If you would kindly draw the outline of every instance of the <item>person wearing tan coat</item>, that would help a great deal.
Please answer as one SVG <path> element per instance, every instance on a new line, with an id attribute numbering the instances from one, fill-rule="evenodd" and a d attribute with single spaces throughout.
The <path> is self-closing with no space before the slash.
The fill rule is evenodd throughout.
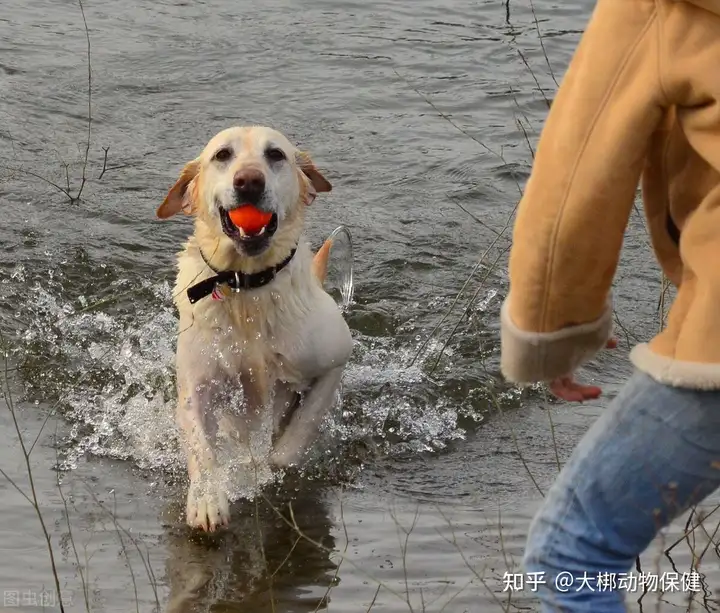
<path id="1" fill-rule="evenodd" d="M 531 525 L 524 560 L 525 570 L 543 575 L 539 595 L 544 611 L 611 613 L 625 611 L 623 588 L 598 589 L 598 576 L 628 573 L 660 529 L 691 506 L 700 502 L 720 486 L 720 72 L 720 0 L 599 0 L 554 100 L 541 135 L 532 172 L 518 209 L 509 266 L 510 288 L 501 310 L 501 369 L 507 380 L 520 384 L 546 382 L 558 398 L 581 401 L 599 395 L 600 389 L 575 382 L 573 373 L 606 346 L 613 346 L 611 288 L 638 185 L 642 186 L 643 206 L 657 261 L 677 290 L 665 329 L 647 343 L 637 344 L 630 353 L 635 373 L 586 434 L 552 486 Z M 699 587 L 693 569 L 687 568 L 685 592 Z M 561 576 L 571 587 L 559 585 Z"/>

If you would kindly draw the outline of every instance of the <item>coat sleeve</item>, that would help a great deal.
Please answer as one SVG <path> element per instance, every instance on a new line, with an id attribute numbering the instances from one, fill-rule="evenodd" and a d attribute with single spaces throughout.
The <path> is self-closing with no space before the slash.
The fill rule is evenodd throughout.
<path id="1" fill-rule="evenodd" d="M 509 265 L 510 290 L 501 310 L 501 369 L 506 379 L 518 383 L 545 382 L 571 373 L 604 346 L 612 331 L 611 287 L 650 138 L 667 107 L 659 72 L 659 22 L 654 0 L 599 0 L 554 100 L 541 135 L 531 175 L 518 208 Z"/>

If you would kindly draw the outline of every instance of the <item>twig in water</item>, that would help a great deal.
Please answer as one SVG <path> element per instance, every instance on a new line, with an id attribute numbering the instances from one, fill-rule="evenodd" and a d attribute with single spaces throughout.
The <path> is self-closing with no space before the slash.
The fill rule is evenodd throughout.
<path id="1" fill-rule="evenodd" d="M 530 5 L 540 45 L 550 73 L 551 77 L 557 88 L 559 85 L 554 73 L 553 69 L 544 45 L 544 39 L 540 29 L 539 22 L 535 9 L 534 5 L 533 0 L 530 0 Z"/>
<path id="2" fill-rule="evenodd" d="M 86 489 L 97 505 L 109 518 L 112 522 L 118 534 L 122 533 L 128 538 L 136 550 L 145 569 L 145 572 L 153 592 L 157 611 L 161 611 L 159 595 L 157 589 L 158 583 L 150 561 L 150 554 L 146 544 L 146 553 L 143 555 L 137 540 L 127 529 L 120 524 L 115 513 L 106 508 L 104 504 L 98 499 L 94 492 L 86 482 L 85 485 Z M 124 548 L 124 544 L 121 539 L 121 543 Z"/>
<path id="3" fill-rule="evenodd" d="M 81 184 L 77 194 L 72 202 L 79 202 L 87 180 L 87 168 L 91 139 L 92 109 L 92 79 L 91 56 L 91 46 L 88 26 L 82 0 L 78 0 L 78 4 L 80 8 L 84 26 L 87 43 L 87 71 L 88 75 L 87 124 L 87 138 L 82 173 Z"/>
<path id="4" fill-rule="evenodd" d="M 33 507 L 40 523 L 43 536 L 47 546 L 56 593 L 60 602 L 60 609 L 61 613 L 65 612 L 58 571 L 56 565 L 52 541 L 42 514 L 35 486 L 30 458 L 16 414 L 9 377 L 9 368 L 7 348 L 4 336 L 0 329 L 0 349 L 3 354 L 5 371 L 3 380 L 0 389 L 10 412 L 13 423 L 22 452 L 27 473 L 31 494 L 30 496 L 23 494 Z M 23 491 L 11 480 L 10 483 L 19 491 Z"/>
<path id="5" fill-rule="evenodd" d="M 104 152 L 103 164 L 101 172 L 99 176 L 98 175 L 98 180 L 102 179 L 107 169 L 107 162 L 108 158 L 109 146 L 105 147 L 102 147 L 102 148 Z"/>
<path id="6" fill-rule="evenodd" d="M 631 336 L 634 340 L 638 338 L 633 334 L 632 334 L 621 320 L 614 307 L 613 310 L 614 320 L 616 324 L 622 331 L 624 333 L 626 342 L 628 347 L 632 346 L 631 345 Z"/>
<path id="7" fill-rule="evenodd" d="M 67 189 L 67 194 L 69 195 L 71 188 L 70 184 L 69 165 L 68 163 L 63 161 L 62 163 L 65 170 L 66 185 Z"/>
<path id="8" fill-rule="evenodd" d="M 254 500 L 255 521 L 261 556 L 268 576 L 268 589 L 271 609 L 272 613 L 275 613 L 274 587 L 274 573 L 270 574 L 270 569 L 264 545 L 264 536 L 260 520 L 259 498 L 255 495 Z M 260 481 L 258 477 L 258 465 L 251 448 L 251 460 L 254 468 L 255 482 L 255 487 L 260 488 Z"/>
<path id="9" fill-rule="evenodd" d="M 289 560 L 292 555 L 298 544 L 302 539 L 303 537 L 297 536 L 288 552 L 284 558 L 274 571 L 270 574 L 273 579 L 277 574 L 285 565 Z"/>
<path id="10" fill-rule="evenodd" d="M 514 446 L 520 460 L 531 481 L 542 497 L 544 498 L 544 493 L 531 471 L 523 455 L 518 442 L 514 427 L 511 426 L 510 431 Z M 488 388 L 489 393 L 495 406 L 499 412 L 503 412 L 502 406 L 494 393 L 492 389 Z"/>
<path id="11" fill-rule="evenodd" d="M 333 551 L 318 541 L 306 535 L 299 527 L 295 518 L 292 504 L 288 504 L 290 519 L 286 518 L 280 510 L 261 492 L 260 494 L 277 517 L 292 529 L 307 542 L 313 545 L 319 550 L 327 554 L 333 553 Z M 347 556 L 343 555 L 341 556 L 360 573 L 367 578 L 375 582 L 382 588 L 403 602 L 407 600 L 398 592 L 383 582 L 375 578 Z"/>
<path id="12" fill-rule="evenodd" d="M 448 197 L 452 203 L 459 208 L 474 220 L 475 222 L 484 227 L 493 233 L 497 236 L 499 236 L 500 232 L 480 219 L 475 215 L 458 202 L 456 196 L 448 193 Z"/>
<path id="13" fill-rule="evenodd" d="M 693 566 L 696 567 L 698 566 L 704 557 L 711 545 L 713 545 L 717 549 L 717 545 L 715 539 L 716 536 L 720 530 L 720 524 L 716 525 L 712 535 L 709 534 L 706 528 L 704 523 L 706 519 L 706 516 L 700 520 L 699 525 L 702 529 L 708 539 L 709 540 L 698 557 L 693 549 Z"/>
<path id="14" fill-rule="evenodd" d="M 79 555 L 73 534 L 70 519 L 70 515 L 67 500 L 63 491 L 60 477 L 58 449 L 56 444 L 55 444 L 56 480 L 57 489 L 61 499 L 64 509 L 67 529 L 70 542 L 75 560 L 76 566 L 80 579 L 83 592 L 83 596 L 87 613 L 91 613 L 89 590 L 83 569 L 79 559 Z M 55 437 L 55 441 L 57 441 L 57 428 L 56 426 Z"/>
<path id="15" fill-rule="evenodd" d="M 551 106 L 550 102 L 546 95 L 544 90 L 540 84 L 538 79 L 521 50 L 517 48 L 517 51 L 522 61 L 527 68 L 531 75 L 546 104 L 549 110 Z"/>
<path id="16" fill-rule="evenodd" d="M 448 115 L 440 110 L 432 101 L 429 97 L 424 94 L 414 86 L 410 82 L 407 78 L 402 75 L 393 67 L 392 68 L 393 72 L 401 79 L 437 113 L 440 117 L 448 122 L 460 132 L 478 144 L 489 153 L 501 158 L 503 156 L 497 153 L 476 137 L 460 126 Z"/>
<path id="17" fill-rule="evenodd" d="M 531 157 L 534 161 L 535 157 L 535 152 L 533 147 L 530 141 L 529 136 L 521 120 L 518 117 L 516 120 L 516 124 L 522 132 L 531 154 Z"/>
<path id="18" fill-rule="evenodd" d="M 407 568 L 407 553 L 409 538 L 416 526 L 419 516 L 420 506 L 418 502 L 415 512 L 412 523 L 408 531 L 404 529 L 400 524 L 392 510 L 389 512 L 398 530 L 398 537 L 402 555 L 403 573 L 406 595 L 407 604 L 411 613 L 415 613 L 411 602 Z M 400 538 L 400 529 L 405 535 L 404 540 Z"/>
<path id="19" fill-rule="evenodd" d="M 416 353 L 408 366 L 411 366 L 414 364 L 425 349 L 436 333 L 452 312 L 455 306 L 477 271 L 482 265 L 486 257 L 490 251 L 497 243 L 499 239 L 504 237 L 505 233 L 509 227 L 510 221 L 515 212 L 514 208 L 505 225 L 481 256 L 476 264 L 471 271 L 468 277 L 443 316 L 433 329 Z M 431 376 L 439 362 L 439 360 L 447 347 L 447 342 L 446 342 L 440 355 L 433 368 L 429 373 Z M 459 322 L 455 328 L 459 327 Z M 466 310 L 468 313 L 469 307 Z"/>
<path id="20" fill-rule="evenodd" d="M 452 540 L 445 538 L 438 530 L 438 533 L 445 541 L 454 546 L 460 555 L 466 567 L 485 588 L 495 602 L 505 613 L 509 613 L 509 603 L 505 604 L 499 600 L 495 593 L 488 585 L 485 579 L 479 574 L 477 570 L 470 562 L 467 558 L 464 552 L 457 541 L 457 537 L 453 526 L 442 510 L 438 506 L 437 511 L 445 521 L 449 528 L 452 536 Z"/>
<path id="21" fill-rule="evenodd" d="M 496 265 L 509 249 L 509 245 L 499 253 L 485 275 L 481 280 L 480 284 L 475 292 L 470 299 L 467 306 L 461 314 L 442 347 L 428 375 L 432 375 L 437 368 L 444 354 L 463 320 L 470 312 L 475 301 L 484 287 L 484 284 L 494 270 Z M 497 238 L 487 249 L 480 262 L 497 241 Z M 503 232 L 507 229 L 510 219 L 514 213 L 514 208 L 510 218 L 509 217 Z"/>
<path id="22" fill-rule="evenodd" d="M 27 175 L 40 180 L 54 188 L 63 194 L 71 201 L 73 201 L 73 197 L 69 191 L 56 183 L 34 172 L 22 168 L 18 168 L 2 165 L 0 165 L 2 169 Z"/>
<path id="23" fill-rule="evenodd" d="M 378 585 L 376 591 L 372 600 L 365 613 L 369 613 L 375 604 L 376 601 L 379 593 L 381 589 L 381 585 Z"/>
<path id="24" fill-rule="evenodd" d="M 136 613 L 140 613 L 139 604 L 139 598 L 137 582 L 130 558 L 117 522 L 115 522 L 115 528 L 118 539 L 120 543 L 122 553 L 128 568 L 133 586 L 134 598 L 136 609 Z M 117 502 L 113 490 L 113 511 L 112 516 L 117 517 Z"/>
<path id="25" fill-rule="evenodd" d="M 558 472 L 560 472 L 562 468 L 561 462 L 559 456 L 559 452 L 557 444 L 554 422 L 552 418 L 552 414 L 549 404 L 550 406 L 549 398 L 547 394 L 547 389 L 545 389 L 544 392 L 546 410 L 550 426 L 551 437 L 553 444 L 554 453 Z"/>
<path id="26" fill-rule="evenodd" d="M 66 184 L 65 188 L 33 171 L 5 166 L 0 167 L 13 172 L 18 172 L 40 180 L 44 182 L 57 190 L 65 196 L 71 204 L 75 204 L 80 201 L 84 189 L 88 180 L 87 171 L 91 143 L 92 127 L 92 78 L 91 55 L 91 46 L 89 30 L 82 0 L 78 0 L 78 4 L 81 12 L 87 44 L 87 78 L 88 84 L 87 107 L 87 136 L 84 151 L 81 181 L 77 193 L 73 196 L 70 184 L 69 165 L 64 162 Z M 109 147 L 105 151 L 105 158 L 101 175 L 106 171 L 105 167 L 107 159 L 107 150 Z"/>
<path id="27" fill-rule="evenodd" d="M 503 237 L 517 208 L 517 203 L 506 221 L 505 225 L 500 232 L 495 231 L 496 238 L 480 259 L 470 274 L 445 314 L 434 328 L 411 360 L 409 366 L 414 364 L 432 339 L 440 327 L 449 316 L 473 277 L 482 264 L 484 259 L 499 238 Z M 407 83 L 409 87 L 429 105 L 441 118 L 446 120 L 457 130 L 478 144 L 486 151 L 496 156 L 507 166 L 508 164 L 504 157 L 503 152 L 497 153 L 485 144 L 456 123 L 451 117 L 441 111 L 430 98 L 415 87 L 393 67 L 396 75 Z M 523 125 L 522 129 L 531 152 L 534 158 L 534 153 L 526 132 Z M 523 194 L 522 188 L 517 180 L 514 180 L 521 198 Z M 448 347 L 446 343 L 440 355 Z M 432 372 L 439 362 L 439 358 L 435 365 Z M 453 332 L 458 328 L 459 322 Z"/>
<path id="28" fill-rule="evenodd" d="M 666 306 L 666 300 L 667 294 L 671 288 L 671 283 L 667 276 L 663 273 L 661 279 L 661 291 L 658 303 L 659 319 L 659 331 L 664 330 L 667 315 Z"/>

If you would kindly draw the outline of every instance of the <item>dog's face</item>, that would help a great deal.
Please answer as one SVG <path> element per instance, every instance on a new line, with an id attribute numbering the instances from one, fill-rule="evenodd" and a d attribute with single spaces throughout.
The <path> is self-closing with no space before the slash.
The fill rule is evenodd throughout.
<path id="1" fill-rule="evenodd" d="M 278 230 L 298 217 L 298 210 L 302 207 L 311 204 L 317 193 L 331 191 L 331 185 L 316 168 L 308 155 L 300 151 L 277 131 L 264 127 L 234 127 L 222 131 L 212 138 L 198 158 L 187 164 L 157 212 L 158 218 L 167 218 L 181 211 L 201 217 L 206 223 L 232 240 L 239 253 L 250 257 L 261 254 L 271 245 L 274 236 Z M 249 205 L 270 216 L 268 222 L 252 235 L 233 223 L 230 213 L 234 209 Z"/>

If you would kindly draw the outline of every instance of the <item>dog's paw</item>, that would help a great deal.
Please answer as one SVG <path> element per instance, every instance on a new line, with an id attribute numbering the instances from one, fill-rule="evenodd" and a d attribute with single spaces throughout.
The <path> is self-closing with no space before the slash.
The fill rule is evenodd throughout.
<path id="1" fill-rule="evenodd" d="M 186 520 L 188 525 L 195 528 L 200 528 L 208 532 L 213 532 L 220 526 L 228 526 L 230 517 L 228 497 L 221 486 L 204 483 L 192 482 L 188 492 L 186 511 Z"/>

